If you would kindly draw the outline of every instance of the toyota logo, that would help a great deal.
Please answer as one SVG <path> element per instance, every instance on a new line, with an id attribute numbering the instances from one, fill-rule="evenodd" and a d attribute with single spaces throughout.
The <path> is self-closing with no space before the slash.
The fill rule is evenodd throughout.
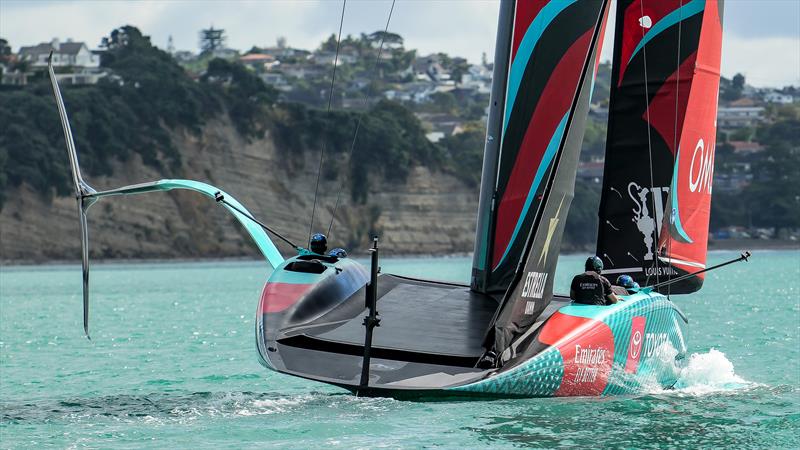
<path id="1" fill-rule="evenodd" d="M 635 359 L 639 356 L 641 348 L 642 340 L 642 335 L 640 331 L 636 330 L 631 339 L 631 343 L 630 356 Z"/>

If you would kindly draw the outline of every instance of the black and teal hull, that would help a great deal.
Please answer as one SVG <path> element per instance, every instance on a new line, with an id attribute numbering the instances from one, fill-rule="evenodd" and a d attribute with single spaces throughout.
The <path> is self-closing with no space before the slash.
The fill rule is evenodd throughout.
<path id="1" fill-rule="evenodd" d="M 677 374 L 686 352 L 684 316 L 667 297 L 657 293 L 638 293 L 613 306 L 573 305 L 568 299 L 556 297 L 528 337 L 521 340 L 513 357 L 499 369 L 483 370 L 474 367 L 484 351 L 483 339 L 499 304 L 494 298 L 471 292 L 467 286 L 380 275 L 377 307 L 383 321 L 374 332 L 369 384 L 360 384 L 364 346 L 364 288 L 369 276 L 366 268 L 349 259 L 308 262 L 302 256 L 290 259 L 279 265 L 264 286 L 257 314 L 256 336 L 260 362 L 275 371 L 336 385 L 360 394 L 399 397 L 480 396 L 535 397 L 566 396 L 592 396 L 626 394 L 672 387 L 677 379 Z"/>

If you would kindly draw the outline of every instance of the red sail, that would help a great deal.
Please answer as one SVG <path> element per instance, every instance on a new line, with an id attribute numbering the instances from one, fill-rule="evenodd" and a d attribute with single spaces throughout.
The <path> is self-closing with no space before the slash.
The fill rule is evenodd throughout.
<path id="1" fill-rule="evenodd" d="M 599 220 L 597 255 L 603 258 L 608 275 L 628 274 L 643 286 L 690 273 L 704 266 L 707 238 L 721 46 L 721 0 L 618 0 L 616 29 L 605 165 Z M 702 277 L 691 277 L 668 287 L 673 294 L 697 291 L 702 285 Z"/>
<path id="2" fill-rule="evenodd" d="M 709 0 L 706 5 L 699 45 L 693 70 L 692 83 L 678 149 L 668 205 L 669 214 L 665 214 L 663 230 L 660 240 L 661 260 L 686 272 L 692 272 L 705 268 L 713 175 L 717 108 L 721 55 L 722 26 L 717 0 Z"/>

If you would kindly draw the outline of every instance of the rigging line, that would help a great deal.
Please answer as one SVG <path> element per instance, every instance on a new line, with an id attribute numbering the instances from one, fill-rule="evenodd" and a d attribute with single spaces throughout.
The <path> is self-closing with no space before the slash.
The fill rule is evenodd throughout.
<path id="1" fill-rule="evenodd" d="M 649 104 L 649 87 L 647 71 L 647 54 L 646 50 L 647 44 L 646 41 L 642 47 L 643 55 L 644 74 L 645 96 L 645 107 L 647 127 L 648 150 L 649 162 L 650 186 L 650 191 L 652 199 L 652 210 L 654 226 L 654 234 L 653 257 L 655 268 L 656 281 L 659 283 L 658 257 L 658 243 L 659 239 L 657 213 L 654 188 L 653 163 L 652 157 L 651 124 Z M 640 18 L 644 18 L 644 13 L 643 6 L 644 0 L 640 1 Z M 640 24 L 642 32 L 642 38 L 644 41 L 645 33 L 645 27 Z M 649 284 L 649 279 L 650 275 L 647 276 L 647 284 Z"/>
<path id="2" fill-rule="evenodd" d="M 379 65 L 386 36 L 392 16 L 396 0 L 392 0 L 392 2 L 376 58 L 373 64 L 372 71 L 372 81 L 376 79 L 378 65 Z M 348 169 L 352 164 L 352 157 L 356 143 L 361 124 L 367 108 L 369 99 L 369 91 L 366 91 L 363 98 L 364 109 L 359 115 L 355 129 L 353 138 L 348 155 Z M 332 228 L 341 198 L 342 188 L 343 190 L 344 179 L 342 178 L 339 185 L 336 201 L 327 232 L 328 239 L 330 239 Z"/>
<path id="3" fill-rule="evenodd" d="M 679 0 L 679 15 L 676 60 L 676 83 L 675 106 L 675 111 L 673 145 L 674 154 L 673 155 L 673 167 L 678 163 L 677 158 L 678 140 L 677 136 L 678 132 L 679 95 L 680 81 L 681 52 L 682 20 L 682 14 L 683 0 Z M 667 251 L 671 257 L 672 232 L 670 231 L 667 236 Z M 670 226 L 672 226 L 674 219 L 674 215 L 678 212 L 670 209 Z M 672 284 L 667 284 L 667 298 L 670 299 L 671 293 L 671 288 Z M 674 193 L 670 191 L 669 198 L 671 198 Z"/>
<path id="4" fill-rule="evenodd" d="M 337 65 L 341 41 L 341 37 L 346 7 L 346 0 L 343 0 L 335 54 L 333 63 L 333 67 L 326 112 L 326 117 L 329 121 L 333 96 Z M 327 144 L 327 134 L 324 134 L 322 147 L 320 152 L 320 156 L 314 194 L 314 199 L 311 218 L 308 235 L 308 245 L 310 248 L 311 236 L 313 231 L 314 219 L 316 209 L 320 179 L 324 155 Z"/>

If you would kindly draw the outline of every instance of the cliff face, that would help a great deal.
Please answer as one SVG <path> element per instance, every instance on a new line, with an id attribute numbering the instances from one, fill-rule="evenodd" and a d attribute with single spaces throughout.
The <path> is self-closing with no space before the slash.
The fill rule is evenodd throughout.
<path id="1" fill-rule="evenodd" d="M 211 121 L 199 136 L 177 131 L 172 137 L 182 156 L 182 168 L 171 177 L 200 180 L 219 187 L 241 201 L 254 215 L 301 245 L 307 240 L 319 154 L 314 152 L 288 157 L 277 151 L 270 136 L 249 142 L 242 139 L 227 119 Z M 347 179 L 329 245 L 343 246 L 353 253 L 367 249 L 369 229 L 378 230 L 386 254 L 472 252 L 478 192 L 450 175 L 415 166 L 403 183 L 388 183 L 378 175 L 374 175 L 366 204 L 352 204 Z M 162 258 L 185 257 L 260 256 L 239 224 L 226 211 L 204 196 L 187 190 L 103 199 L 94 205 L 89 213 L 91 255 L 102 258 Z M 34 261 L 79 259 L 80 251 L 78 220 L 74 198 L 58 197 L 48 201 L 25 184 L 11 191 L 0 215 L 0 259 Z M 116 162 L 112 177 L 87 177 L 90 184 L 98 190 L 163 178 L 156 170 L 143 164 L 138 156 L 124 162 Z M 327 231 L 340 181 L 322 177 L 313 231 Z M 292 254 L 291 248 L 275 240 L 285 255 Z"/>

